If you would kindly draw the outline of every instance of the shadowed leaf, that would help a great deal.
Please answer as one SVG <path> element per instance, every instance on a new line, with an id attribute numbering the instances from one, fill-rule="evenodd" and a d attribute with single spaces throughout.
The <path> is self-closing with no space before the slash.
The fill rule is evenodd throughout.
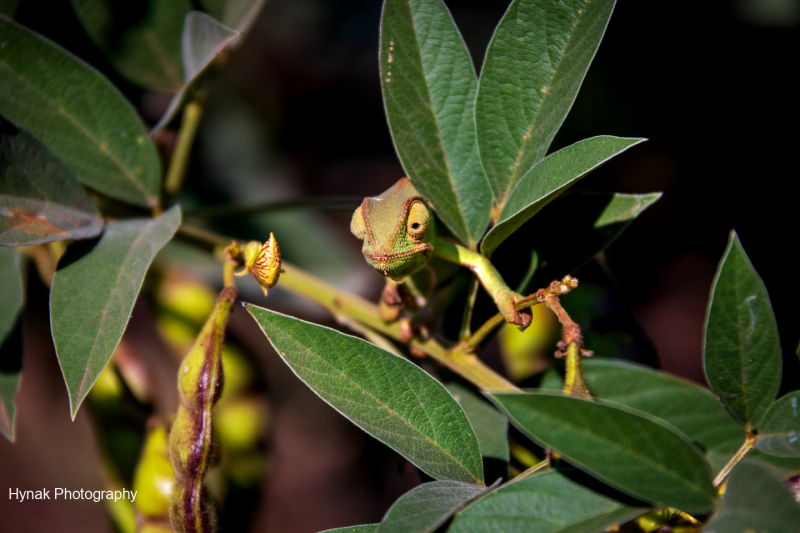
<path id="1" fill-rule="evenodd" d="M 90 199 L 69 169 L 35 138 L 0 119 L 0 245 L 28 245 L 63 239 L 82 239 L 95 236 L 102 231 L 103 223 Z"/>
<path id="2" fill-rule="evenodd" d="M 126 327 L 149 266 L 158 251 L 172 238 L 181 220 L 180 208 L 176 205 L 156 219 L 133 219 L 110 223 L 99 240 L 76 243 L 69 247 L 54 276 L 50 296 L 51 329 L 58 359 L 69 392 L 71 413 L 74 418 L 81 403 L 110 359 L 119 342 Z"/>
<path id="3" fill-rule="evenodd" d="M 483 234 L 488 223 L 492 207 L 492 196 L 480 163 L 474 125 L 474 104 L 477 87 L 477 79 L 470 56 L 449 12 L 441 0 L 385 0 L 382 14 L 379 58 L 384 105 L 396 152 L 409 178 L 424 197 L 431 202 L 440 218 L 451 231 L 468 246 L 474 247 Z"/>
<path id="4" fill-rule="evenodd" d="M 184 20 L 183 31 L 181 40 L 182 46 L 182 58 L 184 77 L 184 85 L 180 90 L 171 100 L 165 113 L 150 132 L 151 137 L 155 137 L 162 129 L 168 125 L 194 96 L 196 92 L 201 86 L 207 72 L 221 52 L 238 37 L 240 33 L 221 24 L 205 13 L 193 11 L 187 14 Z"/>
<path id="5" fill-rule="evenodd" d="M 133 82 L 148 89 L 175 92 L 183 86 L 180 38 L 184 17 L 192 8 L 190 0 L 150 0 L 143 2 L 116 2 L 112 0 L 71 0 L 74 10 L 90 37 L 119 72 Z"/>
<path id="6" fill-rule="evenodd" d="M 70 168 L 81 182 L 109 196 L 143 207 L 155 206 L 158 198 L 160 179 L 160 165 L 156 151 L 134 109 L 114 86 L 94 69 L 53 43 L 0 15 L 0 42 L 5 43 L 0 49 L 0 114 L 37 138 Z"/>
<path id="7" fill-rule="evenodd" d="M 492 533 L 501 531 L 505 533 L 596 533 L 612 526 L 624 523 L 644 513 L 646 509 L 626 506 L 615 500 L 590 490 L 570 480 L 559 472 L 549 471 L 506 484 L 478 500 L 456 515 L 447 531 L 451 533 Z"/>
<path id="8" fill-rule="evenodd" d="M 614 7 L 614 0 L 569 0 L 558 2 L 547 0 L 515 0 L 506 12 L 489 45 L 481 74 L 476 106 L 476 123 L 482 163 L 498 204 L 503 206 L 517 183 L 543 158 L 571 107 L 602 38 Z"/>
<path id="9" fill-rule="evenodd" d="M 462 407 L 468 418 L 478 439 L 482 456 L 499 459 L 505 462 L 509 462 L 509 450 L 507 437 L 508 423 L 505 417 L 490 404 L 479 397 L 466 388 L 456 383 L 447 383 L 445 386 Z"/>
<path id="10" fill-rule="evenodd" d="M 719 396 L 720 400 L 733 418 L 747 429 L 756 429 L 775 398 L 780 387 L 782 364 L 782 358 L 777 326 L 766 288 L 750 262 L 735 232 L 731 232 L 727 248 L 720 263 L 712 286 L 705 327 L 704 346 L 704 358 L 705 374 L 713 392 Z"/>
<path id="11" fill-rule="evenodd" d="M 14 441 L 16 408 L 14 399 L 18 389 L 22 370 L 23 342 L 24 329 L 23 325 L 24 291 L 21 269 L 21 260 L 16 251 L 10 248 L 0 248 L 0 318 L 0 432 L 10 441 Z"/>
<path id="12" fill-rule="evenodd" d="M 369 434 L 391 447 L 433 478 L 483 485 L 483 471 L 478 441 L 463 410 L 442 385 L 417 366 L 405 359 L 389 353 L 363 340 L 320 326 L 248 304 L 247 308 L 282 358 L 297 376 L 325 401 Z"/>
<path id="13" fill-rule="evenodd" d="M 514 232 L 550 202 L 587 174 L 607 161 L 631 147 L 646 140 L 637 138 L 620 138 L 608 136 L 601 136 L 583 140 L 550 155 L 539 163 L 519 181 L 510 194 L 497 223 L 489 232 L 480 246 L 484 254 L 489 254 Z M 621 216 L 619 212 L 609 213 L 609 221 L 614 215 Z"/>
<path id="14" fill-rule="evenodd" d="M 491 489 L 484 487 L 452 481 L 438 481 L 423 484 L 406 493 L 397 500 L 387 512 L 377 530 L 378 533 L 429 533 L 434 531 L 463 506 Z"/>
<path id="15" fill-rule="evenodd" d="M 771 455 L 781 457 L 800 457 L 800 415 L 799 411 L 800 391 L 795 391 L 784 396 L 774 403 L 767 412 L 759 428 L 756 448 Z"/>
<path id="16" fill-rule="evenodd" d="M 703 530 L 706 533 L 743 533 L 758 532 L 781 533 L 796 533 L 800 522 L 800 507 L 792 495 L 783 485 L 780 474 L 773 468 L 759 461 L 745 460 L 737 465 L 730 474 L 724 495 L 716 514 Z"/>
<path id="17" fill-rule="evenodd" d="M 496 394 L 492 396 L 514 425 L 539 444 L 559 451 L 567 461 L 604 482 L 638 499 L 657 504 L 675 507 L 691 514 L 703 514 L 712 509 L 715 503 L 715 492 L 711 482 L 711 473 L 708 463 L 687 438 L 673 427 L 644 413 L 631 411 L 621 406 L 589 401 L 553 393 L 538 392 L 529 394 Z"/>

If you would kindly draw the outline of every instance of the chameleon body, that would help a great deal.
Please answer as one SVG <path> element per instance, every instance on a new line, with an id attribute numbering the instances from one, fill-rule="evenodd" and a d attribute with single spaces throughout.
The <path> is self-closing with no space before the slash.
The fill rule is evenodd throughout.
<path id="1" fill-rule="evenodd" d="M 506 320 L 524 328 L 531 322 L 529 313 L 521 313 L 513 307 L 523 297 L 508 287 L 497 270 L 486 257 L 453 242 L 436 236 L 434 217 L 426 205 L 422 197 L 408 178 L 403 178 L 379 196 L 365 198 L 354 214 L 351 223 L 351 232 L 363 242 L 362 252 L 368 264 L 385 276 L 395 281 L 400 281 L 425 267 L 431 257 L 435 256 L 469 268 L 478 278 L 485 289 L 493 299 Z"/>

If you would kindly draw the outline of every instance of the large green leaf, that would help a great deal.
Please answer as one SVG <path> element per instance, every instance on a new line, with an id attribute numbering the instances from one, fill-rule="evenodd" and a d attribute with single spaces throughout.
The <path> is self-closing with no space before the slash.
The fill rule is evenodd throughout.
<path id="1" fill-rule="evenodd" d="M 247 308 L 279 354 L 297 376 L 325 401 L 369 434 L 391 447 L 432 477 L 481 485 L 484 480 L 479 444 L 463 410 L 441 384 L 408 360 L 389 353 L 361 339 L 249 304 Z"/>
<path id="2" fill-rule="evenodd" d="M 266 0 L 200 0 L 200 3 L 205 11 L 225 25 L 241 32 L 246 32 L 255 20 Z"/>
<path id="3" fill-rule="evenodd" d="M 615 4 L 615 0 L 568 0 L 557 2 L 550 0 L 514 0 L 497 29 L 487 51 L 481 74 L 476 106 L 476 120 L 481 159 L 497 202 L 502 206 L 516 185 L 544 156 L 571 107 L 602 38 Z"/>
<path id="4" fill-rule="evenodd" d="M 798 411 L 798 403 L 800 403 L 800 391 L 796 391 L 782 397 L 769 408 L 759 428 L 756 448 L 768 454 L 780 457 L 800 457 L 800 415 Z"/>
<path id="5" fill-rule="evenodd" d="M 704 350 L 705 374 L 713 392 L 719 396 L 720 400 L 733 418 L 747 429 L 756 429 L 775 398 L 780 386 L 782 366 L 782 358 L 777 326 L 766 288 L 750 262 L 736 234 L 732 230 L 727 247 L 719 266 L 712 286 L 705 327 Z"/>
<path id="6" fill-rule="evenodd" d="M 154 137 L 171 122 L 189 101 L 193 98 L 205 79 L 205 75 L 221 52 L 234 42 L 240 33 L 221 24 L 205 13 L 192 10 L 184 19 L 182 38 L 182 59 L 184 74 L 184 85 L 180 90 L 171 100 L 165 113 L 151 131 L 150 135 Z"/>
<path id="7" fill-rule="evenodd" d="M 16 410 L 14 400 L 20 381 L 22 368 L 24 288 L 20 267 L 20 259 L 16 251 L 10 248 L 0 248 L 0 318 L 0 432 L 9 440 L 14 441 L 15 416 Z"/>
<path id="8" fill-rule="evenodd" d="M 490 404 L 477 396 L 468 389 L 456 383 L 447 383 L 445 386 L 462 407 L 468 418 L 478 439 L 482 456 L 509 462 L 509 449 L 507 437 L 508 423 L 506 418 Z"/>
<path id="9" fill-rule="evenodd" d="M 452 481 L 436 481 L 416 487 L 399 498 L 387 512 L 378 528 L 376 533 L 429 533 L 434 531 L 456 512 L 465 505 L 490 489 L 484 487 Z"/>
<path id="10" fill-rule="evenodd" d="M 492 533 L 496 532 L 511 533 L 596 533 L 618 524 L 624 523 L 643 513 L 645 509 L 626 506 L 615 500 L 590 490 L 572 481 L 557 471 L 549 471 L 506 484 L 481 498 L 456 515 L 447 531 L 451 533 Z"/>
<path id="11" fill-rule="evenodd" d="M 720 453 L 734 453 L 745 439 L 743 428 L 730 418 L 716 397 L 705 388 L 666 373 L 640 365 L 623 361 L 596 358 L 583 361 L 584 376 L 591 391 L 599 398 L 613 401 L 657 417 L 673 425 L 705 450 Z"/>
<path id="12" fill-rule="evenodd" d="M 492 396 L 509 417 L 511 422 L 539 444 L 557 450 L 571 463 L 604 482 L 632 496 L 651 503 L 675 507 L 692 514 L 703 514 L 714 508 L 715 496 L 709 464 L 686 437 L 668 424 L 641 412 L 630 411 L 621 406 L 590 401 L 548 392 L 526 394 L 496 394 Z"/>
<path id="13" fill-rule="evenodd" d="M 489 254 L 515 231 L 550 202 L 584 176 L 610 159 L 635 145 L 646 140 L 638 138 L 620 138 L 609 136 L 598 136 L 578 142 L 548 156 L 521 178 L 510 194 L 497 223 L 489 232 L 480 246 L 484 254 Z"/>
<path id="14" fill-rule="evenodd" d="M 0 245 L 27 245 L 63 239 L 81 239 L 95 236 L 102 231 L 103 223 L 90 199 L 69 169 L 37 140 L 23 131 L 18 130 L 9 123 L 0 119 Z"/>
<path id="15" fill-rule="evenodd" d="M 477 78 L 469 53 L 445 5 L 439 0 L 386 0 L 383 8 L 379 53 L 382 91 L 387 118 L 397 154 L 408 176 L 423 196 L 431 202 L 440 218 L 455 235 L 470 247 L 474 247 L 485 231 L 492 210 L 492 195 L 480 163 L 475 131 L 474 112 Z"/>
<path id="16" fill-rule="evenodd" d="M 155 206 L 158 200 L 160 177 L 160 163 L 155 149 L 134 109 L 114 86 L 94 69 L 55 44 L 0 15 L 0 41 L 5 44 L 0 49 L 0 114 L 39 139 L 71 168 L 81 182 L 109 196 L 145 207 Z"/>
<path id="17" fill-rule="evenodd" d="M 177 92 L 183 85 L 181 66 L 181 34 L 184 16 L 193 8 L 189 0 L 151 0 L 136 2 L 121 2 L 110 0 L 71 0 L 72 5 L 88 34 L 117 70 L 134 83 L 153 90 Z"/>
<path id="18" fill-rule="evenodd" d="M 173 236 L 181 221 L 180 207 L 176 205 L 156 219 L 132 219 L 108 224 L 100 240 L 74 243 L 60 261 L 52 283 L 50 298 L 51 329 L 57 355 L 69 394 L 71 413 L 74 418 L 83 400 L 110 359 L 124 332 L 148 268 L 156 254 Z"/>
<path id="19" fill-rule="evenodd" d="M 724 496 L 714 517 L 704 528 L 705 533 L 741 533 L 758 532 L 781 533 L 797 533 L 800 522 L 800 507 L 792 495 L 783 485 L 780 474 L 773 468 L 759 461 L 745 460 L 737 465 L 730 474 Z"/>

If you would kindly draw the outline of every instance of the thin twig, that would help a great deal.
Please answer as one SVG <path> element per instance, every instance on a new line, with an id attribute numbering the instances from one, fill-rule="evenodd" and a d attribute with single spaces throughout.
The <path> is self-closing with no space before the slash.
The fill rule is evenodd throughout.
<path id="1" fill-rule="evenodd" d="M 171 196 L 177 193 L 182 187 L 187 171 L 192 149 L 203 112 L 203 106 L 197 99 L 188 104 L 184 110 L 181 126 L 178 135 L 176 144 L 172 154 L 167 174 L 165 180 L 164 191 Z"/>
<path id="2" fill-rule="evenodd" d="M 714 487 L 719 487 L 726 478 L 737 463 L 741 461 L 754 446 L 756 441 L 756 437 L 752 432 L 748 430 L 746 435 L 746 439 L 740 448 L 721 470 L 715 478 L 713 482 Z"/>

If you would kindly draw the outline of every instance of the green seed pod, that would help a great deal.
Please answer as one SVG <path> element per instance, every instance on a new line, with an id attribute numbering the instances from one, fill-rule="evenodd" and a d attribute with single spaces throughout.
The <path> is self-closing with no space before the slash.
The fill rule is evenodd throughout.
<path id="1" fill-rule="evenodd" d="M 216 513 L 206 497 L 203 482 L 213 455 L 213 437 L 212 408 L 219 398 L 223 381 L 222 352 L 226 322 L 231 308 L 237 296 L 236 289 L 227 286 L 220 294 L 215 307 L 202 329 L 194 346 L 179 368 L 178 385 L 181 403 L 169 437 L 169 450 L 176 481 L 170 504 L 170 518 L 173 528 L 180 533 L 210 533 L 216 529 Z"/>

